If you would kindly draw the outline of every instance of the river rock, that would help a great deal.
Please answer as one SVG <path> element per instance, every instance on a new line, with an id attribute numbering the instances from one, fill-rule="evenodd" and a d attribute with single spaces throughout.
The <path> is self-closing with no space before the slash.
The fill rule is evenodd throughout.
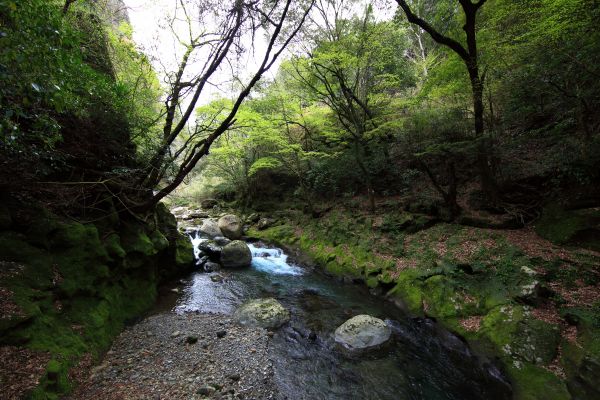
<path id="1" fill-rule="evenodd" d="M 224 236 L 230 239 L 234 240 L 240 238 L 242 234 L 242 223 L 241 219 L 237 216 L 232 214 L 228 214 L 221 217 L 218 221 L 218 226 Z"/>
<path id="2" fill-rule="evenodd" d="M 212 272 L 219 271 L 221 268 L 220 264 L 213 262 L 209 261 L 204 264 L 203 269 L 206 272 Z"/>
<path id="3" fill-rule="evenodd" d="M 199 243 L 198 245 L 198 249 L 212 260 L 218 261 L 220 258 L 222 250 L 222 246 L 219 246 L 215 241 L 211 240 L 207 240 Z"/>
<path id="4" fill-rule="evenodd" d="M 201 204 L 202 209 L 212 209 L 213 207 L 218 205 L 218 201 L 216 199 L 212 199 L 208 198 L 210 199 L 205 199 L 201 201 L 200 206 Z"/>
<path id="5" fill-rule="evenodd" d="M 360 352 L 379 348 L 391 339 L 391 330 L 383 320 L 367 315 L 358 315 L 348 320 L 337 328 L 335 332 L 335 341 L 345 350 L 352 352 Z"/>
<path id="6" fill-rule="evenodd" d="M 239 308 L 238 308 L 234 314 L 234 319 L 242 325 L 274 329 L 279 327 L 289 321 L 290 317 L 289 311 L 282 306 L 278 301 L 273 298 L 267 298 L 263 299 L 257 299 L 248 301 Z"/>
<path id="7" fill-rule="evenodd" d="M 200 227 L 199 231 L 212 238 L 216 237 L 223 236 L 223 234 L 220 229 L 217 222 L 213 219 L 205 219 L 203 222 L 202 226 Z"/>
<path id="8" fill-rule="evenodd" d="M 216 244 L 222 247 L 232 242 L 231 241 L 231 240 L 225 237 L 216 237 L 213 239 Z"/>
<path id="9" fill-rule="evenodd" d="M 185 220 L 195 219 L 204 218 L 208 218 L 209 216 L 210 215 L 206 212 L 201 210 L 190 210 L 187 214 L 183 214 L 181 218 Z"/>
<path id="10" fill-rule="evenodd" d="M 252 255 L 250 250 L 248 246 L 245 242 L 239 240 L 235 240 L 222 248 L 220 260 L 223 267 L 229 268 L 233 268 L 249 266 L 252 260 Z"/>

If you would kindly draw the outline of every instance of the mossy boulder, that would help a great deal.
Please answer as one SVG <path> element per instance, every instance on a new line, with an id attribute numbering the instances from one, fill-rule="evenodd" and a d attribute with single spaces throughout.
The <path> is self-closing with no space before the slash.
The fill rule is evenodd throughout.
<path id="1" fill-rule="evenodd" d="M 560 332 L 558 326 L 547 323 L 533 318 L 527 307 L 514 305 L 504 305 L 491 310 L 483 319 L 481 332 L 488 338 L 510 359 L 523 361 L 535 364 L 544 365 L 549 363 L 556 357 L 560 340 Z"/>
<path id="2" fill-rule="evenodd" d="M 104 239 L 104 246 L 108 254 L 113 260 L 118 259 L 122 259 L 127 255 L 121 244 L 119 235 L 115 233 L 112 233 Z"/>
<path id="3" fill-rule="evenodd" d="M 556 244 L 563 245 L 573 245 L 600 251 L 600 212 L 597 208 L 568 211 L 563 209 L 557 205 L 550 205 L 544 209 L 542 216 L 535 226 L 536 232 L 541 236 Z"/>
<path id="4" fill-rule="evenodd" d="M 276 300 L 272 298 L 262 299 L 250 300 L 238 308 L 234 314 L 234 319 L 242 325 L 251 326 L 256 326 L 269 329 L 274 329 L 278 328 L 289 321 L 291 313 Z"/>
<path id="5" fill-rule="evenodd" d="M 192 266 L 194 262 L 194 251 L 193 246 L 190 240 L 187 236 L 180 234 L 179 233 L 175 242 L 175 262 L 178 267 L 185 268 Z"/>
<path id="6" fill-rule="evenodd" d="M 223 267 L 228 268 L 232 268 L 245 267 L 250 265 L 252 260 L 252 255 L 250 250 L 248 246 L 244 241 L 236 240 L 226 245 L 222 248 L 220 260 Z"/>
<path id="7" fill-rule="evenodd" d="M 155 247 L 154 244 L 141 225 L 133 224 L 127 224 L 122 231 L 121 236 L 121 243 L 123 248 L 128 254 L 133 253 L 137 253 L 140 255 L 149 257 L 156 255 L 158 251 Z"/>
<path id="8" fill-rule="evenodd" d="M 164 203 L 158 203 L 155 209 L 155 212 L 158 228 L 167 238 L 172 237 L 177 231 L 177 221 L 175 217 Z"/>

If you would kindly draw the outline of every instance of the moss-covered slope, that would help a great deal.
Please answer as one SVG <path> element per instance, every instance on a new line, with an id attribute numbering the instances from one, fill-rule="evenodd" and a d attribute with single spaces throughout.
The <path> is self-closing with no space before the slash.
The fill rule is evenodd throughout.
<path id="1" fill-rule="evenodd" d="M 318 219 L 296 216 L 280 220 L 280 224 L 265 230 L 250 229 L 250 235 L 299 248 L 332 275 L 362 282 L 414 314 L 434 317 L 450 329 L 466 337 L 476 349 L 502 360 L 513 387 L 516 399 L 599 399 L 600 365 L 599 341 L 600 337 L 600 254 L 584 249 L 558 247 L 536 235 L 532 230 L 490 230 L 443 223 L 433 225 L 426 216 L 397 212 L 374 217 L 337 210 Z"/>

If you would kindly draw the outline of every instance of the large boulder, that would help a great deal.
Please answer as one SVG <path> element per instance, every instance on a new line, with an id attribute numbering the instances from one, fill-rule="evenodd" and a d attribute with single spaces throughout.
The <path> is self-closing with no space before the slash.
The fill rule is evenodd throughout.
<path id="1" fill-rule="evenodd" d="M 221 266 L 228 268 L 233 268 L 249 266 L 252 260 L 252 255 L 250 250 L 248 246 L 245 242 L 239 240 L 235 240 L 228 244 L 223 247 L 221 253 Z"/>
<path id="2" fill-rule="evenodd" d="M 202 226 L 200 227 L 199 231 L 212 238 L 216 237 L 223 236 L 223 234 L 220 229 L 217 222 L 213 219 L 205 219 L 203 222 Z"/>
<path id="3" fill-rule="evenodd" d="M 258 299 L 249 301 L 236 310 L 234 314 L 234 319 L 240 324 L 248 326 L 255 326 L 270 329 L 274 329 L 278 328 L 289 321 L 290 317 L 289 311 L 285 308 L 276 300 L 272 298 L 267 298 L 263 299 Z"/>
<path id="4" fill-rule="evenodd" d="M 237 216 L 232 214 L 228 214 L 221 217 L 218 221 L 218 226 L 224 236 L 228 238 L 233 240 L 241 238 L 243 225 L 241 219 Z"/>
<path id="5" fill-rule="evenodd" d="M 367 315 L 358 315 L 348 320 L 337 328 L 335 332 L 335 341 L 345 350 L 352 352 L 361 352 L 382 347 L 386 343 L 391 339 L 391 330 L 383 320 Z"/>

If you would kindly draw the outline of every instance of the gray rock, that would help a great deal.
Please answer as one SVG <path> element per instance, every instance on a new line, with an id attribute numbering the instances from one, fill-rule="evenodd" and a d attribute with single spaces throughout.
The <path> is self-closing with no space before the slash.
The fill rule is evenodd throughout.
<path id="1" fill-rule="evenodd" d="M 213 219 L 205 219 L 202 225 L 199 229 L 199 231 L 212 238 L 216 237 L 223 236 L 223 234 L 220 229 L 217 222 Z"/>
<path id="2" fill-rule="evenodd" d="M 216 263 L 209 261 L 204 264 L 203 269 L 206 272 L 213 272 L 218 271 L 222 268 L 221 267 L 218 263 Z"/>
<path id="3" fill-rule="evenodd" d="M 222 246 L 219 246 L 215 241 L 211 240 L 206 240 L 208 241 L 203 241 L 199 243 L 198 247 L 200 251 L 207 255 L 210 258 L 214 260 L 218 260 L 221 254 L 222 250 Z"/>
<path id="4" fill-rule="evenodd" d="M 232 242 L 231 241 L 231 240 L 225 237 L 216 237 L 213 239 L 216 244 L 220 246 L 224 246 Z"/>
<path id="5" fill-rule="evenodd" d="M 249 326 L 255 326 L 274 329 L 279 327 L 289 321 L 290 317 L 289 311 L 282 306 L 278 301 L 272 298 L 267 298 L 265 299 L 258 299 L 249 301 L 236 310 L 234 314 L 234 318 L 239 324 Z"/>
<path id="6" fill-rule="evenodd" d="M 187 213 L 182 215 L 182 219 L 186 219 L 187 220 L 191 219 L 208 218 L 209 216 L 210 215 L 206 212 L 201 210 L 192 210 Z"/>
<path id="7" fill-rule="evenodd" d="M 337 328 L 335 332 L 335 341 L 345 350 L 352 352 L 359 352 L 379 348 L 391 339 L 391 330 L 383 320 L 367 315 L 358 315 L 348 320 Z"/>
<path id="8" fill-rule="evenodd" d="M 218 221 L 218 226 L 224 236 L 230 239 L 234 240 L 240 238 L 242 234 L 242 223 L 241 219 L 237 216 L 232 214 L 228 214 L 221 217 Z"/>
<path id="9" fill-rule="evenodd" d="M 250 250 L 246 243 L 242 241 L 236 240 L 228 244 L 222 248 L 220 260 L 223 267 L 228 268 L 233 268 L 249 266 L 252 260 L 252 255 Z"/>
<path id="10" fill-rule="evenodd" d="M 216 283 L 219 282 L 223 282 L 224 278 L 223 276 L 218 274 L 215 274 L 210 276 L 211 281 Z"/>

